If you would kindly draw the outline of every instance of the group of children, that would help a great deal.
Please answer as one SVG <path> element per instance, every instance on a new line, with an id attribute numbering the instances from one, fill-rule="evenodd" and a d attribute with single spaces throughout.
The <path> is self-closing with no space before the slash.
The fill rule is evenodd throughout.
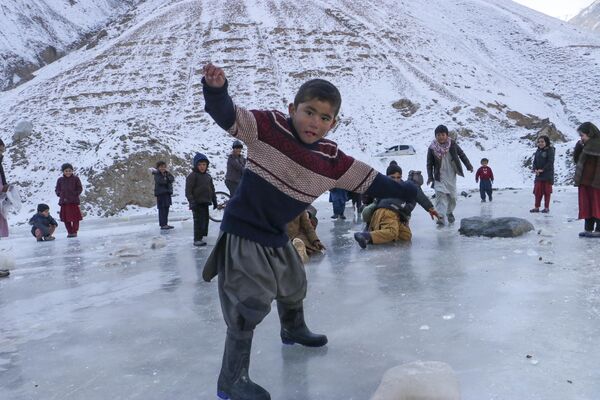
<path id="1" fill-rule="evenodd" d="M 57 180 L 55 192 L 59 199 L 60 212 L 59 215 L 65 226 L 67 231 L 67 238 L 73 238 L 77 236 L 82 215 L 80 208 L 80 196 L 83 190 L 80 179 L 74 173 L 73 165 L 66 163 L 61 166 L 62 176 Z M 37 205 L 37 213 L 29 219 L 29 224 L 32 225 L 31 232 L 34 237 L 39 241 L 51 241 L 55 239 L 53 235 L 58 225 L 56 221 L 50 214 L 50 209 L 48 205 L 43 203 Z"/>
<path id="2" fill-rule="evenodd" d="M 227 329 L 221 370 L 217 382 L 217 394 L 221 399 L 242 400 L 270 400 L 268 391 L 251 380 L 248 374 L 254 330 L 270 311 L 272 301 L 276 300 L 281 327 L 280 336 L 283 343 L 320 348 L 328 343 L 327 336 L 310 332 L 305 321 L 303 301 L 308 290 L 303 262 L 310 253 L 325 250 L 315 232 L 316 210 L 309 205 L 326 191 L 363 194 L 370 199 L 363 213 L 369 229 L 354 236 L 360 246 L 398 240 L 411 240 L 409 222 L 417 203 L 441 224 L 453 223 L 456 203 L 456 176 L 464 176 L 462 164 L 472 173 L 473 167 L 459 145 L 449 137 L 447 126 L 438 126 L 427 154 L 427 181 L 435 190 L 435 207 L 420 189 L 424 179 L 417 173 L 410 172 L 408 180 L 404 181 L 400 165 L 390 162 L 385 175 L 343 153 L 336 144 L 324 138 L 336 124 L 342 98 L 337 88 L 326 80 L 314 79 L 302 84 L 288 110 L 289 117 L 277 111 L 248 110 L 234 104 L 228 93 L 228 82 L 221 68 L 209 64 L 204 67 L 203 90 L 205 109 L 219 126 L 237 139 L 230 162 L 236 163 L 236 173 L 227 177 L 232 196 L 225 210 L 220 234 L 203 270 L 203 278 L 208 282 L 218 275 L 219 297 Z M 600 132 L 592 123 L 584 123 L 578 129 L 581 139 L 575 150 L 576 173 L 575 182 L 579 189 L 579 217 L 585 220 L 585 229 L 581 236 L 600 236 Z M 185 192 L 194 221 L 194 246 L 205 246 L 203 239 L 208 234 L 208 206 L 218 207 L 212 178 L 208 172 L 209 159 L 198 152 L 193 160 L 191 173 L 186 178 Z M 69 237 L 76 237 L 81 217 L 79 202 L 82 187 L 70 164 L 64 164 L 55 189 L 61 206 L 60 218 L 65 224 Z M 552 190 L 554 150 L 542 136 L 534 159 L 536 207 L 531 212 L 538 212 L 542 197 L 546 199 L 544 212 L 549 211 L 549 197 Z M 172 229 L 168 222 L 174 178 L 161 160 L 153 171 L 160 229 Z M 50 216 L 47 204 L 39 204 L 36 215 L 31 218 L 32 233 L 38 241 L 52 240 L 58 223 Z M 493 172 L 484 157 L 474 179 L 480 183 L 481 202 L 492 201 Z M 240 159 L 242 142 L 248 146 L 249 160 Z M 334 210 L 334 218 L 344 218 L 338 201 Z"/>
<path id="3" fill-rule="evenodd" d="M 402 181 L 402 171 L 397 164 L 389 164 L 386 177 L 340 151 L 336 144 L 324 138 L 328 131 L 335 125 L 341 102 L 339 91 L 329 82 L 315 78 L 303 84 L 288 108 L 289 118 L 277 111 L 249 111 L 234 104 L 228 93 L 228 83 L 221 68 L 209 64 L 204 67 L 203 92 L 206 104 L 205 109 L 219 126 L 248 145 L 249 161 L 236 194 L 226 208 L 220 235 L 204 267 L 203 278 L 208 281 L 219 275 L 218 283 L 219 295 L 227 330 L 221 370 L 217 382 L 217 394 L 221 399 L 242 400 L 270 400 L 268 391 L 251 380 L 248 373 L 254 329 L 270 311 L 271 301 L 276 300 L 281 327 L 280 334 L 283 343 L 317 347 L 327 345 L 327 336 L 312 333 L 306 326 L 302 304 L 306 293 L 306 278 L 302 262 L 286 234 L 285 226 L 295 218 L 305 218 L 305 209 L 325 190 L 339 189 L 354 193 L 363 193 L 380 200 L 371 215 L 369 231 L 360 233 L 356 239 L 362 247 L 380 240 L 410 238 L 408 222 L 412 210 L 417 202 L 442 224 L 453 223 L 456 200 L 456 175 L 463 175 L 461 162 L 473 173 L 473 167 L 460 147 L 448 137 L 448 129 L 442 124 L 435 129 L 435 139 L 429 147 L 427 159 L 428 184 L 433 184 L 437 201 L 434 208 L 415 183 Z M 600 231 L 600 134 L 595 126 L 587 122 L 578 129 L 581 139 L 576 152 L 577 171 L 575 181 L 579 188 L 580 218 L 586 219 L 585 233 Z M 487 159 L 483 159 L 475 178 L 479 182 L 482 201 L 492 200 L 491 187 L 494 177 Z M 546 153 L 544 165 L 538 165 L 542 160 L 534 160 L 536 179 L 536 204 L 539 194 L 547 195 L 550 191 L 544 181 L 551 155 Z M 405 226 L 388 235 L 385 231 L 389 221 L 398 221 Z M 335 195 L 334 219 L 341 218 L 343 212 Z"/>
<path id="4" fill-rule="evenodd" d="M 209 163 L 208 157 L 201 153 L 196 153 L 193 159 L 191 173 L 186 177 L 185 191 L 185 195 L 188 201 L 189 208 L 192 212 L 194 225 L 193 234 L 193 242 L 194 246 L 206 246 L 207 243 L 202 239 L 208 235 L 209 215 L 209 207 L 212 203 L 213 208 L 218 208 L 217 200 L 213 180 L 208 171 Z M 172 204 L 173 187 L 174 177 L 167 169 L 167 164 L 163 161 L 159 161 L 151 171 L 153 173 L 155 186 L 154 193 L 157 199 L 157 206 L 159 217 L 160 230 L 169 230 L 175 228 L 168 224 L 169 209 Z"/>

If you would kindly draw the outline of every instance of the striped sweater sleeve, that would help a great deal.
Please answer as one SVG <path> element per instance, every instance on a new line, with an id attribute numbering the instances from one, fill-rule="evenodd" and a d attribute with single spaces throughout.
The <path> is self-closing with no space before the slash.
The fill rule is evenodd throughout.
<path id="1" fill-rule="evenodd" d="M 208 86 L 203 77 L 202 81 L 203 85 L 203 93 L 205 101 L 205 110 L 221 128 L 225 130 L 231 135 L 248 144 L 250 142 L 257 140 L 258 136 L 258 132 L 256 120 L 253 114 L 249 111 L 241 107 L 236 106 L 228 93 L 228 80 L 222 88 L 215 88 Z"/>
<path id="2" fill-rule="evenodd" d="M 340 150 L 340 158 L 342 163 L 350 163 L 349 167 L 340 179 L 336 183 L 335 187 L 358 193 L 364 193 L 370 196 L 378 198 L 400 198 L 409 201 L 414 201 L 417 196 L 417 186 L 410 182 L 405 182 L 399 183 L 376 171 L 369 165 L 344 154 Z"/>

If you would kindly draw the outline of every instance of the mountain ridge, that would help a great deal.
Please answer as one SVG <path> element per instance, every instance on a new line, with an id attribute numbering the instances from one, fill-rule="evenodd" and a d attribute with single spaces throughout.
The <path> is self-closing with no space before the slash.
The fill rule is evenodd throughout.
<path id="1" fill-rule="evenodd" d="M 202 109 L 201 67 L 209 60 L 224 67 L 230 82 L 230 92 L 236 103 L 248 107 L 284 109 L 303 80 L 315 77 L 329 79 L 341 89 L 343 101 L 338 128 L 328 136 L 349 154 L 384 170 L 387 160 L 374 157 L 387 146 L 401 143 L 414 144 L 418 155 L 399 160 L 404 170 L 424 170 L 426 147 L 433 137 L 433 128 L 443 122 L 455 132 L 474 165 L 482 156 L 489 158 L 500 186 L 523 186 L 532 180 L 526 164 L 535 148 L 531 138 L 544 129 L 557 139 L 557 183 L 570 183 L 570 151 L 577 137 L 574 129 L 585 120 L 598 121 L 597 94 L 586 90 L 600 80 L 600 69 L 584 67 L 600 62 L 600 39 L 595 35 L 516 4 L 498 0 L 442 1 L 386 1 L 353 0 L 311 1 L 303 7 L 292 1 L 230 0 L 221 4 L 198 0 L 146 1 L 135 6 L 125 28 L 114 22 L 105 28 L 108 33 L 93 49 L 82 48 L 39 70 L 33 80 L 0 95 L 0 130 L 9 133 L 20 119 L 33 120 L 34 134 L 17 142 L 8 140 L 7 172 L 23 190 L 30 210 L 36 202 L 49 199 L 61 162 L 73 161 L 87 188 L 83 205 L 92 215 L 111 215 L 153 206 L 151 182 L 145 170 L 161 157 L 174 164 L 177 177 L 174 207 L 184 209 L 183 179 L 195 150 L 207 153 L 217 185 L 222 188 L 226 156 L 233 140 L 225 135 Z M 475 186 L 473 175 L 458 184 L 465 187 Z"/>

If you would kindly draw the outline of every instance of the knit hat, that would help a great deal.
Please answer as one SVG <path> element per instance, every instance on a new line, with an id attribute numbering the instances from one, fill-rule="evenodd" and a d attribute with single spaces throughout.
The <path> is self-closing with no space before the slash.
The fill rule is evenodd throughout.
<path id="1" fill-rule="evenodd" d="M 233 142 L 232 149 L 240 148 L 240 149 L 244 147 L 242 142 L 238 140 L 236 140 Z"/>
<path id="2" fill-rule="evenodd" d="M 395 173 L 399 173 L 402 174 L 402 170 L 400 166 L 396 163 L 398 162 L 392 160 L 386 170 L 386 175 L 389 176 Z"/>
<path id="3" fill-rule="evenodd" d="M 209 162 L 207 157 L 204 154 L 200 153 L 196 153 L 196 154 L 193 159 L 193 169 L 197 169 L 196 168 L 199 162 L 204 161 L 207 163 L 207 167 L 209 163 Z"/>
<path id="4" fill-rule="evenodd" d="M 73 168 L 72 164 L 68 163 L 63 163 L 61 167 L 61 171 L 63 172 L 67 169 L 69 169 L 73 170 Z"/>
<path id="5" fill-rule="evenodd" d="M 47 210 L 49 210 L 49 206 L 47 204 L 41 203 L 37 205 L 37 212 L 43 212 Z"/>

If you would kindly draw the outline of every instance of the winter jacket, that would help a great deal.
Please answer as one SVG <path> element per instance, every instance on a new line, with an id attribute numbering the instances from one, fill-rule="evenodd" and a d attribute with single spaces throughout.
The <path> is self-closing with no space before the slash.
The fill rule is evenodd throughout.
<path id="1" fill-rule="evenodd" d="M 29 223 L 32 227 L 31 231 L 34 235 L 36 229 L 40 229 L 46 235 L 51 225 L 58 226 L 58 224 L 54 218 L 49 214 L 47 217 L 40 213 L 36 213 L 29 221 Z"/>
<path id="2" fill-rule="evenodd" d="M 543 181 L 550 182 L 552 185 L 554 181 L 554 161 L 555 151 L 554 147 L 547 146 L 542 149 L 538 148 L 534 154 L 534 158 L 532 166 L 533 170 L 544 170 L 540 174 L 536 176 L 535 181 Z"/>
<path id="3" fill-rule="evenodd" d="M 479 179 L 484 180 L 489 180 L 493 181 L 494 180 L 494 176 L 491 168 L 487 166 L 481 166 L 477 171 L 475 178 L 478 183 Z"/>
<path id="4" fill-rule="evenodd" d="M 71 204 L 80 205 L 80 199 L 79 197 L 83 191 L 80 179 L 76 175 L 72 175 L 69 177 L 63 176 L 58 178 L 55 189 L 55 193 L 59 198 L 59 205 L 64 205 Z"/>
<path id="5" fill-rule="evenodd" d="M 228 156 L 227 169 L 225 179 L 226 180 L 234 182 L 239 183 L 241 179 L 243 171 L 245 167 L 246 161 L 245 157 L 241 155 L 237 156 L 232 153 Z"/>
<path id="6" fill-rule="evenodd" d="M 162 195 L 173 195 L 173 183 L 175 178 L 171 173 L 167 171 L 163 174 L 159 171 L 153 172 L 155 185 L 154 191 L 154 195 L 158 197 Z"/>
<path id="7" fill-rule="evenodd" d="M 575 181 L 575 186 L 591 186 L 600 190 L 600 138 L 590 138 L 584 145 L 580 140 L 575 147 L 574 155 L 574 159 L 576 166 L 574 181 Z"/>
<path id="8" fill-rule="evenodd" d="M 378 197 L 397 197 L 410 199 L 415 197 L 416 189 L 413 184 L 399 184 L 377 172 L 371 167 L 347 155 L 337 147 L 336 143 L 323 138 L 310 145 L 301 141 L 290 119 L 278 111 L 250 110 L 235 105 L 228 93 L 227 82 L 220 88 L 209 87 L 203 78 L 203 93 L 205 101 L 205 109 L 218 125 L 247 146 L 248 162 L 239 186 L 224 211 L 221 231 L 270 247 L 283 247 L 289 244 L 286 226 L 323 193 L 327 190 L 337 188 L 368 194 Z M 216 271 L 208 269 L 203 272 L 204 279 L 210 280 Z"/>
<path id="9" fill-rule="evenodd" d="M 457 175 L 464 177 L 464 173 L 460 161 L 466 166 L 468 170 L 474 170 L 468 158 L 458 144 L 454 141 L 452 141 L 450 146 L 449 153 L 456 169 Z M 428 180 L 440 181 L 441 160 L 435 156 L 433 150 L 429 147 L 427 157 L 427 168 Z"/>
<path id="10" fill-rule="evenodd" d="M 186 179 L 186 188 L 185 190 L 186 196 L 191 208 L 195 207 L 196 205 L 207 204 L 213 204 L 216 208 L 217 202 L 215 190 L 211 175 L 207 172 L 201 173 L 196 169 L 189 174 Z"/>
<path id="11" fill-rule="evenodd" d="M 387 198 L 379 200 L 376 205 L 375 210 L 382 208 L 396 212 L 402 222 L 407 222 L 410 220 L 411 214 L 417 203 L 423 207 L 427 211 L 435 207 L 424 193 L 420 187 L 418 187 L 416 200 L 410 201 L 406 201 L 396 198 Z"/>
<path id="12" fill-rule="evenodd" d="M 309 253 L 318 250 L 314 245 L 315 242 L 320 240 L 319 239 L 310 221 L 309 214 L 304 210 L 299 216 L 290 222 L 287 226 L 287 233 L 290 239 L 299 238 L 303 241 L 309 251 Z"/>

